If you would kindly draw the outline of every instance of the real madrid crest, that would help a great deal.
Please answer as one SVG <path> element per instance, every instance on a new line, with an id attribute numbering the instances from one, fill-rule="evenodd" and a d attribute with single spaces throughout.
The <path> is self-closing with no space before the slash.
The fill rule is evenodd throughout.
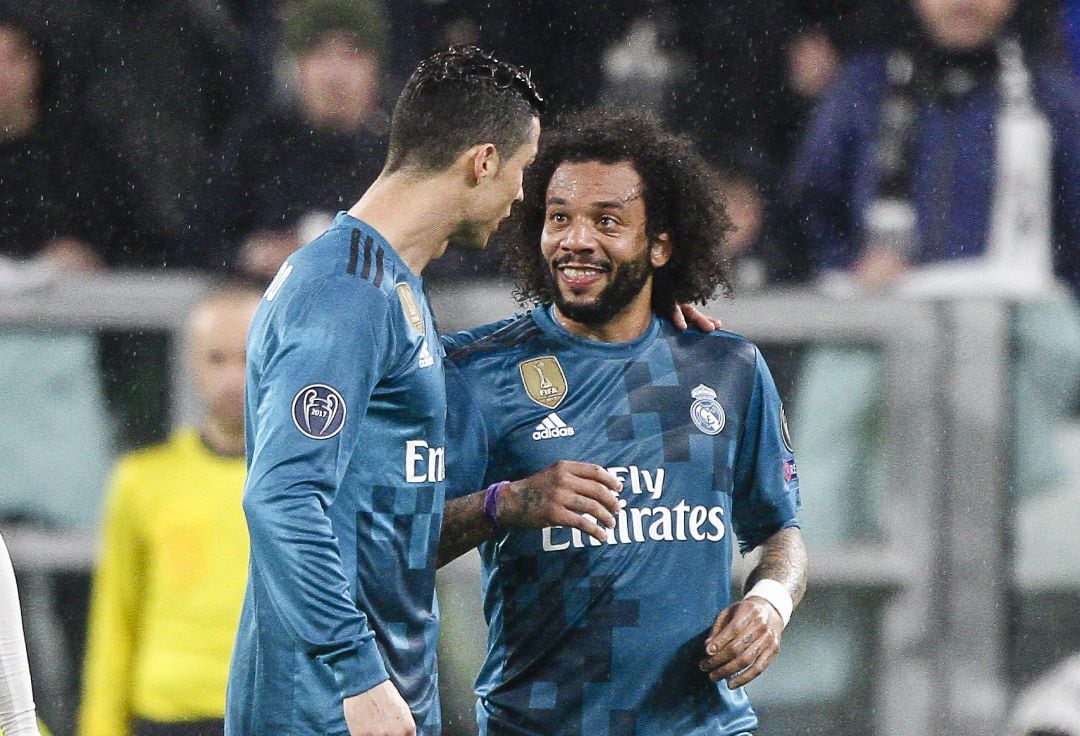
<path id="1" fill-rule="evenodd" d="M 404 315 L 409 324 L 422 336 L 425 334 L 425 326 L 423 316 L 416 302 L 413 294 L 408 284 L 403 282 L 396 285 L 396 290 L 401 303 Z"/>
<path id="2" fill-rule="evenodd" d="M 716 400 L 716 392 L 704 384 L 700 384 L 691 391 L 691 395 L 695 399 L 690 408 L 690 415 L 693 422 L 698 429 L 707 435 L 717 435 L 722 431 L 726 423 L 726 416 L 723 408 Z"/>
<path id="3" fill-rule="evenodd" d="M 553 409 L 559 405 L 567 394 L 568 388 L 566 377 L 556 357 L 552 356 L 545 356 L 524 361 L 518 365 L 525 389 L 530 399 L 546 408 Z"/>

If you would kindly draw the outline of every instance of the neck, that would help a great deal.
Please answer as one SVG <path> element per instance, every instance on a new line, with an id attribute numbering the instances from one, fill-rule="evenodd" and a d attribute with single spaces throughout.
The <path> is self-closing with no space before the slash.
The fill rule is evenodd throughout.
<path id="1" fill-rule="evenodd" d="M 347 212 L 373 227 L 393 246 L 394 250 L 415 275 L 419 276 L 428 263 L 444 254 L 450 236 L 462 218 L 460 199 L 454 194 L 459 189 L 450 172 L 443 172 L 428 176 L 418 176 L 408 172 L 400 171 L 381 175 L 357 202 Z"/>
<path id="2" fill-rule="evenodd" d="M 641 337 L 648 330 L 653 314 L 651 308 L 651 283 L 650 281 L 633 302 L 605 323 L 599 324 L 591 324 L 574 320 L 563 313 L 556 304 L 552 310 L 558 323 L 570 333 L 587 339 L 610 343 L 629 342 Z"/>
<path id="3" fill-rule="evenodd" d="M 245 453 L 245 441 L 242 423 L 237 425 L 223 422 L 209 417 L 200 429 L 200 435 L 211 450 L 217 454 L 225 456 L 239 456 Z"/>

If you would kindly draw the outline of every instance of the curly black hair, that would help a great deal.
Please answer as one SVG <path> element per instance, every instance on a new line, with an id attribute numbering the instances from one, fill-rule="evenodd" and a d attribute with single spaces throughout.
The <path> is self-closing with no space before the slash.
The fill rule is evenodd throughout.
<path id="1" fill-rule="evenodd" d="M 691 138 L 668 131 L 653 116 L 632 110 L 596 108 L 562 119 L 552 131 L 543 133 L 538 157 L 525 174 L 524 199 L 515 209 L 510 238 L 504 244 L 504 269 L 516 282 L 515 296 L 521 304 L 553 302 L 556 294 L 538 241 L 545 222 L 547 187 L 557 168 L 564 163 L 598 162 L 608 164 L 629 162 L 642 180 L 648 238 L 668 233 L 673 246 L 671 260 L 653 273 L 652 311 L 667 316 L 676 303 L 705 303 L 721 289 L 726 296 L 733 292 L 723 246 L 727 233 L 733 229 L 722 198 L 718 175 L 697 151 Z"/>
<path id="2" fill-rule="evenodd" d="M 391 172 L 404 167 L 414 167 L 422 171 L 441 170 L 450 165 L 461 152 L 478 143 L 493 143 L 511 153 L 524 143 L 528 135 L 532 119 L 542 112 L 545 104 L 528 72 L 520 67 L 497 59 L 489 53 L 474 46 L 461 45 L 438 53 L 420 63 L 407 82 L 396 103 L 392 117 L 386 171 Z"/>

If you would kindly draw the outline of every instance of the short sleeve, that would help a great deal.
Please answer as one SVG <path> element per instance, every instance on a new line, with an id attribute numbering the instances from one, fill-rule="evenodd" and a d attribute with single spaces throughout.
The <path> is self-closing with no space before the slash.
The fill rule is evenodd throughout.
<path id="1" fill-rule="evenodd" d="M 769 536 L 783 528 L 799 526 L 797 514 L 800 504 L 797 468 L 782 404 L 770 372 L 760 352 L 756 351 L 755 378 L 737 458 L 733 499 L 733 522 L 742 553 L 748 552 L 760 544 Z"/>

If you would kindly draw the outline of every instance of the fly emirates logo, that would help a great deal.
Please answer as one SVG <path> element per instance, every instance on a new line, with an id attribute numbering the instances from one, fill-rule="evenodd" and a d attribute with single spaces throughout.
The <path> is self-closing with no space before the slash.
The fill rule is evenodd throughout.
<path id="1" fill-rule="evenodd" d="M 663 467 L 652 471 L 634 466 L 624 467 L 608 467 L 608 471 L 623 481 L 623 497 L 619 501 L 619 508 L 614 529 L 609 532 L 606 544 L 611 545 L 652 542 L 696 541 L 718 542 L 726 536 L 724 510 L 721 506 L 692 506 L 683 499 L 671 507 L 661 504 L 664 491 L 665 471 Z M 542 550 L 547 552 L 603 546 L 602 542 L 573 528 L 555 526 L 542 529 Z M 649 506 L 630 506 L 626 497 L 628 490 L 632 497 L 647 497 L 653 503 Z"/>

